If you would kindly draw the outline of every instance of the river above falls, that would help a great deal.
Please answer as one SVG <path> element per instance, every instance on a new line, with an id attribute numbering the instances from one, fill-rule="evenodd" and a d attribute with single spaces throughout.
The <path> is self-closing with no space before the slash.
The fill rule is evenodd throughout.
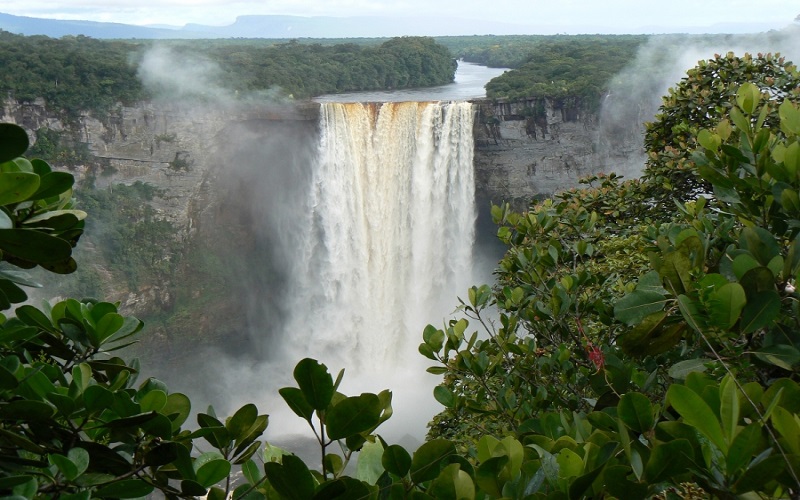
<path id="1" fill-rule="evenodd" d="M 378 91 L 355 92 L 323 95 L 313 98 L 317 102 L 395 102 L 414 101 L 418 102 L 433 101 L 460 101 L 485 97 L 486 93 L 484 87 L 488 81 L 504 73 L 508 68 L 492 68 L 459 60 L 454 83 L 432 87 Z"/>

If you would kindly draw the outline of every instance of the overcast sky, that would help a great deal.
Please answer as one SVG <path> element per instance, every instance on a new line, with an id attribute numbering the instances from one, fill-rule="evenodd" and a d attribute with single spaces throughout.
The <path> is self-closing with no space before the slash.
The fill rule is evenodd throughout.
<path id="1" fill-rule="evenodd" d="M 142 25 L 157 24 L 182 25 L 189 23 L 224 25 L 233 23 L 237 16 L 277 14 L 307 16 L 359 16 L 366 15 L 417 16 L 447 16 L 537 26 L 563 26 L 566 33 L 585 32 L 582 27 L 588 27 L 591 32 L 599 28 L 606 28 L 601 32 L 659 32 L 680 31 L 684 28 L 703 27 L 731 23 L 772 26 L 779 28 L 791 24 L 800 13 L 800 3 L 796 0 L 495 0 L 247 0 L 1 0 L 0 12 L 16 15 L 63 19 L 100 21 Z"/>

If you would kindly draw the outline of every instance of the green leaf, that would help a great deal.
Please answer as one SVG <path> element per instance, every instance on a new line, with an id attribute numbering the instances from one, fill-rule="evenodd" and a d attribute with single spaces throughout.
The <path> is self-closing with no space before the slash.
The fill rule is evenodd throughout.
<path id="1" fill-rule="evenodd" d="M 450 464 L 442 470 L 438 477 L 432 481 L 427 491 L 428 495 L 441 500 L 473 500 L 475 497 L 475 487 L 473 481 L 466 472 L 460 469 L 459 464 Z"/>
<path id="2" fill-rule="evenodd" d="M 756 451 L 761 439 L 761 424 L 758 422 L 754 422 L 745 427 L 736 435 L 731 444 L 726 458 L 727 468 L 727 472 L 731 475 L 735 475 L 745 466 Z"/>
<path id="3" fill-rule="evenodd" d="M 250 485 L 255 485 L 260 482 L 263 477 L 264 477 L 260 467 L 255 461 L 251 460 L 247 460 L 242 466 L 242 472 L 245 477 Z"/>
<path id="4" fill-rule="evenodd" d="M 4 404 L 0 404 L 0 419 L 5 420 L 38 421 L 44 421 L 48 420 L 56 413 L 56 409 L 47 403 L 31 400 L 16 400 Z"/>
<path id="5" fill-rule="evenodd" d="M 659 311 L 648 316 L 632 329 L 620 337 L 619 343 L 625 353 L 638 357 L 660 354 L 672 348 L 681 340 L 685 328 L 683 324 L 669 324 L 670 319 L 664 311 Z"/>
<path id="6" fill-rule="evenodd" d="M 180 428 L 182 424 L 186 421 L 191 411 L 191 401 L 187 396 L 181 393 L 173 393 L 168 395 L 166 404 L 160 411 L 172 421 L 172 427 L 174 431 Z"/>
<path id="7" fill-rule="evenodd" d="M 686 423 L 695 427 L 707 437 L 724 453 L 727 452 L 727 445 L 719 422 L 713 411 L 709 406 L 699 395 L 689 388 L 685 386 L 676 384 L 672 384 L 667 391 L 667 398 L 669 402 L 682 417 Z"/>
<path id="8" fill-rule="evenodd" d="M 197 482 L 207 488 L 227 478 L 231 470 L 231 464 L 227 460 L 221 459 L 216 459 L 205 463 L 196 470 L 196 478 Z"/>
<path id="9" fill-rule="evenodd" d="M 38 189 L 40 182 L 40 177 L 34 173 L 16 172 L 0 172 L 0 205 L 8 205 L 24 201 L 30 198 Z"/>
<path id="10" fill-rule="evenodd" d="M 39 264 L 60 262 L 70 258 L 72 247 L 69 242 L 57 237 L 52 236 L 34 229 L 0 229 L 0 249 L 14 256 L 27 261 Z"/>
<path id="11" fill-rule="evenodd" d="M 509 461 L 509 457 L 505 456 L 495 456 L 480 463 L 475 475 L 475 481 L 481 490 L 495 497 L 503 497 L 502 493 L 504 482 L 501 478 L 503 469 Z"/>
<path id="12" fill-rule="evenodd" d="M 448 457 L 457 453 L 455 446 L 452 442 L 444 439 L 435 439 L 422 444 L 413 455 L 410 469 L 411 479 L 416 485 L 432 479 L 438 476 L 443 464 Z"/>
<path id="13" fill-rule="evenodd" d="M 645 479 L 652 484 L 662 482 L 681 474 L 685 473 L 689 468 L 693 466 L 694 458 L 694 452 L 691 444 L 688 440 L 682 439 L 678 439 L 664 443 L 660 443 L 654 446 L 645 468 Z"/>
<path id="14" fill-rule="evenodd" d="M 411 465 L 411 457 L 407 451 L 402 446 L 396 445 L 390 445 L 384 450 L 381 462 L 385 470 L 402 478 L 409 472 Z"/>
<path id="15" fill-rule="evenodd" d="M 292 500 L 307 500 L 312 498 L 315 489 L 314 480 L 307 466 L 303 463 L 301 459 L 293 455 L 284 455 L 282 459 L 282 463 L 271 462 L 265 463 L 264 467 L 265 473 L 272 487 L 283 497 Z"/>
<path id="16" fill-rule="evenodd" d="M 334 387 L 333 380 L 326 366 L 310 358 L 305 358 L 296 365 L 293 375 L 305 397 L 306 400 L 311 407 L 318 411 L 326 410 L 330 403 L 334 393 Z"/>
<path id="17" fill-rule="evenodd" d="M 617 301 L 614 306 L 614 315 L 616 319 L 630 326 L 640 322 L 647 316 L 653 313 L 663 310 L 667 298 L 662 294 L 657 292 L 636 290 Z"/>
<path id="18" fill-rule="evenodd" d="M 759 262 L 762 266 L 767 266 L 774 257 L 780 254 L 780 248 L 773 234 L 764 228 L 758 227 L 745 227 L 741 232 L 739 241 L 741 248 L 749 251 Z"/>
<path id="19" fill-rule="evenodd" d="M 706 358 L 692 358 L 676 363 L 669 368 L 668 373 L 671 378 L 678 380 L 685 380 L 688 375 L 693 372 L 703 372 L 707 370 L 707 363 L 711 362 L 711 360 Z"/>
<path id="20" fill-rule="evenodd" d="M 29 140 L 27 134 L 23 128 L 15 124 L 5 123 L 0 123 L 0 163 L 6 162 L 22 155 L 27 151 L 29 144 Z M 1 205 L 7 203 L 0 203 Z"/>
<path id="21" fill-rule="evenodd" d="M 789 371 L 793 371 L 795 366 L 800 365 L 800 351 L 792 346 L 784 344 L 777 344 L 770 346 L 761 348 L 755 352 L 755 356 L 762 361 L 776 366 Z"/>
<path id="22" fill-rule="evenodd" d="M 705 326 L 705 321 L 701 314 L 697 303 L 687 296 L 681 294 L 678 298 L 678 303 L 680 312 L 687 323 L 692 329 L 700 333 L 703 333 Z"/>
<path id="23" fill-rule="evenodd" d="M 226 423 L 226 427 L 229 433 L 234 440 L 240 441 L 245 438 L 247 433 L 258 417 L 258 411 L 256 405 L 249 403 L 241 407 Z"/>
<path id="24" fill-rule="evenodd" d="M 749 297 L 747 303 L 742 312 L 740 324 L 740 328 L 743 334 L 751 333 L 768 326 L 775 322 L 780 312 L 781 303 L 779 294 L 774 290 L 767 290 L 769 291 L 758 292 Z"/>
<path id="25" fill-rule="evenodd" d="M 439 403 L 448 408 L 453 408 L 456 402 L 456 398 L 450 389 L 442 385 L 440 385 L 435 387 L 433 392 L 435 398 Z"/>
<path id="26" fill-rule="evenodd" d="M 715 325 L 724 330 L 727 330 L 734 326 L 738 320 L 741 313 L 747 302 L 744 288 L 738 283 L 727 283 L 710 294 L 708 306 L 711 320 Z"/>
<path id="27" fill-rule="evenodd" d="M 728 443 L 731 443 L 736 434 L 740 416 L 739 401 L 739 391 L 735 382 L 730 375 L 726 375 L 721 382 L 719 391 L 720 401 L 720 416 L 723 433 L 726 438 Z"/>
<path id="28" fill-rule="evenodd" d="M 152 485 L 142 480 L 136 479 L 129 479 L 116 482 L 100 488 L 95 492 L 95 496 L 100 497 L 133 498 L 145 497 L 151 493 L 154 489 Z"/>
<path id="29" fill-rule="evenodd" d="M 631 392 L 622 395 L 617 407 L 617 413 L 620 419 L 632 430 L 639 433 L 643 433 L 647 432 L 653 428 L 655 421 L 652 405 L 647 397 L 640 393 Z"/>
<path id="30" fill-rule="evenodd" d="M 57 196 L 71 189 L 74 183 L 74 178 L 72 174 L 65 172 L 51 172 L 41 175 L 39 186 L 36 192 L 29 198 L 33 200 L 38 200 Z"/>
<path id="31" fill-rule="evenodd" d="M 329 438 L 333 440 L 340 439 L 363 432 L 379 424 L 382 408 L 378 396 L 370 393 L 364 393 L 359 396 L 349 397 L 339 402 L 327 411 L 326 415 L 327 433 Z"/>

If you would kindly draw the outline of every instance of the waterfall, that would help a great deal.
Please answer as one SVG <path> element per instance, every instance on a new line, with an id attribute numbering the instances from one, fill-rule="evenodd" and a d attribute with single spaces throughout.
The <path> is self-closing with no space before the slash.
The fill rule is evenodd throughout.
<path id="1" fill-rule="evenodd" d="M 292 313 L 287 332 L 288 358 L 296 361 L 305 356 L 315 357 L 333 368 L 344 367 L 362 377 L 370 377 L 370 390 L 403 389 L 386 385 L 396 377 L 406 381 L 405 369 L 424 372 L 425 361 L 416 351 L 425 324 L 441 325 L 471 281 L 475 212 L 474 202 L 472 105 L 465 102 L 406 102 L 398 103 L 321 103 L 319 128 L 320 141 L 304 218 L 297 225 L 301 243 L 295 254 L 291 294 Z"/>

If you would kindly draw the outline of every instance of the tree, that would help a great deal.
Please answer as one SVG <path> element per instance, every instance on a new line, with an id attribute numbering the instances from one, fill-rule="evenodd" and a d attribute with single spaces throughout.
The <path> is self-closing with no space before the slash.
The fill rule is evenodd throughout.
<path id="1" fill-rule="evenodd" d="M 713 127 L 733 109 L 736 93 L 740 84 L 746 82 L 755 83 L 764 94 L 771 96 L 764 104 L 768 110 L 765 122 L 768 127 L 779 133 L 777 106 L 786 99 L 800 103 L 800 88 L 797 83 L 800 76 L 795 65 L 787 61 L 778 54 L 766 54 L 735 56 L 732 52 L 725 55 L 715 55 L 714 59 L 700 62 L 698 66 L 688 71 L 686 77 L 663 98 L 663 103 L 654 122 L 646 124 L 644 144 L 648 156 L 645 174 L 656 209 L 672 213 L 674 206 L 672 198 L 687 201 L 710 191 L 710 184 L 698 178 L 690 153 L 696 146 L 697 133 L 702 129 Z"/>

